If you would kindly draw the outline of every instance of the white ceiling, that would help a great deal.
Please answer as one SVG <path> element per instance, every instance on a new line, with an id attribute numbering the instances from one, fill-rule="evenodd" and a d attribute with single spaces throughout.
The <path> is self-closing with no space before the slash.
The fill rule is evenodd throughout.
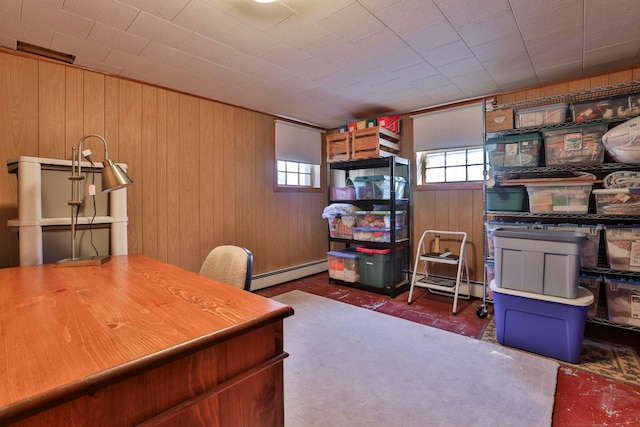
<path id="1" fill-rule="evenodd" d="M 360 118 L 392 112 L 403 113 L 456 101 L 627 68 L 640 65 L 640 0 L 281 0 L 264 5 L 250 0 L 2 0 L 0 7 L 0 46 L 15 49 L 17 40 L 76 55 L 75 64 L 247 108 L 331 128 Z"/>

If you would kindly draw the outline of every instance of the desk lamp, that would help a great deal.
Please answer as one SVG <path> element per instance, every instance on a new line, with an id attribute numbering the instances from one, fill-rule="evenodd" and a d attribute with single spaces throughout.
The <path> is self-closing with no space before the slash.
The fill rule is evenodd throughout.
<path id="1" fill-rule="evenodd" d="M 85 140 L 91 138 L 98 138 L 104 143 L 104 157 L 102 173 L 102 192 L 106 193 L 126 187 L 132 184 L 133 182 L 120 166 L 114 163 L 108 156 L 108 145 L 106 140 L 101 136 L 94 134 L 81 137 L 77 148 L 72 146 L 72 173 L 68 178 L 71 182 L 71 195 L 72 199 L 67 203 L 71 208 L 71 258 L 64 259 L 57 262 L 56 267 L 67 267 L 97 265 L 101 265 L 110 260 L 110 255 L 102 256 L 95 256 L 87 258 L 76 257 L 75 239 L 76 229 L 76 216 L 83 202 L 80 197 L 80 183 L 84 178 L 81 174 L 81 159 L 90 155 L 83 152 L 83 145 Z"/>

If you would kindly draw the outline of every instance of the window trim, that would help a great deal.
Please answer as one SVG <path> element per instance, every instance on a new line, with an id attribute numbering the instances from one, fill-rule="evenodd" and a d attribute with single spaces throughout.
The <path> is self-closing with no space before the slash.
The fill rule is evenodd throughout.
<path id="1" fill-rule="evenodd" d="M 420 162 L 416 160 L 414 171 L 416 179 L 414 180 L 416 189 L 456 189 L 483 188 L 483 179 L 471 181 L 432 182 L 420 182 L 419 177 L 423 174 L 421 174 L 423 166 L 426 159 L 424 161 Z M 483 145 L 473 145 L 464 147 L 436 149 L 430 150 L 423 150 L 418 152 L 414 152 L 414 158 L 417 158 L 420 153 L 430 153 L 447 152 L 478 149 L 480 150 L 484 150 Z M 483 162 L 476 165 L 483 166 L 483 172 L 484 170 L 484 159 Z M 469 167 L 469 164 L 464 165 Z"/>

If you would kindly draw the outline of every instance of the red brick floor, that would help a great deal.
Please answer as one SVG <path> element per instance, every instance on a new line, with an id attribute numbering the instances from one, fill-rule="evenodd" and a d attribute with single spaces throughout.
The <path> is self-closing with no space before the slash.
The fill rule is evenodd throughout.
<path id="1" fill-rule="evenodd" d="M 421 288 L 414 291 L 414 300 L 411 306 L 407 304 L 408 292 L 403 293 L 394 298 L 335 284 L 330 284 L 326 272 L 310 277 L 257 291 L 258 294 L 269 297 L 293 290 L 299 290 L 330 298 L 470 337 L 478 338 L 489 320 L 477 318 L 476 309 L 483 302 L 479 299 L 459 300 L 456 317 L 452 315 L 452 298 L 430 294 Z M 640 388 L 593 375 L 563 365 L 559 369 L 553 416 L 553 427 L 618 426 L 640 426 Z M 637 352 L 640 348 L 640 333 L 633 331 L 621 331 L 617 328 L 588 325 L 584 335 L 604 339 L 611 337 L 613 342 L 619 342 L 636 347 Z M 491 315 L 492 306 L 487 308 Z"/>

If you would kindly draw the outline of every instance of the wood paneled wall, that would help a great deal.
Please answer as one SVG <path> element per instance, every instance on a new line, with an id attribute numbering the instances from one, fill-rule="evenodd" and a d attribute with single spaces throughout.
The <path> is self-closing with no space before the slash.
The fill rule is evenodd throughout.
<path id="1" fill-rule="evenodd" d="M 304 193 L 274 192 L 274 125 L 272 116 L 156 87 L 73 67 L 25 57 L 0 49 L 0 159 L 5 160 L 19 155 L 69 159 L 72 148 L 84 134 L 99 133 L 108 139 L 110 157 L 127 165 L 135 184 L 128 189 L 129 253 L 141 253 L 196 272 L 209 250 L 219 244 L 237 244 L 251 248 L 255 257 L 255 275 L 325 258 L 327 223 L 320 217 L 327 200 L 326 193 Z M 432 191 L 413 187 L 412 194 L 412 237 L 415 245 L 423 230 L 431 228 L 466 231 L 469 236 L 469 261 L 473 280 L 481 281 L 483 272 L 482 190 L 474 189 Z M 497 103 L 506 103 L 640 79 L 640 68 L 499 95 Z M 17 216 L 17 183 L 14 176 L 0 172 L 0 267 L 18 265 L 18 238 L 3 224 Z M 402 115 L 402 155 L 414 161 L 411 118 Z M 96 148 L 96 156 L 100 159 L 102 149 Z"/>
<path id="2" fill-rule="evenodd" d="M 320 216 L 326 203 L 326 193 L 274 192 L 274 117 L 240 108 L 140 83 L 74 67 L 18 55 L 8 51 L 0 51 L 0 158 L 4 161 L 17 156 L 30 156 L 67 159 L 82 136 L 93 133 L 103 135 L 109 143 L 109 156 L 117 162 L 127 163 L 134 185 L 128 188 L 128 241 L 130 253 L 141 253 L 196 272 L 207 254 L 216 245 L 235 244 L 247 247 L 255 253 L 254 275 L 326 258 L 327 223 Z M 7 220 L 17 218 L 17 177 L 0 172 L 0 268 L 18 265 L 18 236 L 6 227 Z M 89 139 L 84 146 L 93 150 L 95 160 L 102 160 L 102 147 L 94 147 Z"/>

